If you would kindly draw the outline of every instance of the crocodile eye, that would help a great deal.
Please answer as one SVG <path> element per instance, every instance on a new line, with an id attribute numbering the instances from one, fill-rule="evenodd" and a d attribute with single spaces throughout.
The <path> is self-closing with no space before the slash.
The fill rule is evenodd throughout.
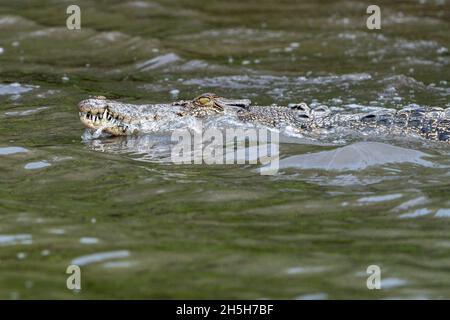
<path id="1" fill-rule="evenodd" d="M 197 102 L 202 105 L 205 105 L 210 102 L 210 98 L 206 97 L 202 97 L 198 99 Z"/>

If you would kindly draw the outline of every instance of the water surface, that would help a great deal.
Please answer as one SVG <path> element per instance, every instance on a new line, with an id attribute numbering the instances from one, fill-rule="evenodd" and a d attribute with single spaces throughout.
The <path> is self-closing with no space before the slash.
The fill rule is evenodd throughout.
<path id="1" fill-rule="evenodd" d="M 366 4 L 360 1 L 95 1 L 80 1 L 83 29 L 71 32 L 65 28 L 65 4 L 52 1 L 1 1 L 0 11 L 0 298 L 244 298 L 321 299 L 350 298 L 450 298 L 450 225 L 449 146 L 416 139 L 396 138 L 356 137 L 319 144 L 285 142 L 281 147 L 281 159 L 328 151 L 363 140 L 379 142 L 425 155 L 422 162 L 392 162 L 351 170 L 285 167 L 275 176 L 262 176 L 254 165 L 213 166 L 175 165 L 162 160 L 167 153 L 164 137 L 152 136 L 143 140 L 99 139 L 86 142 L 81 137 L 84 131 L 77 117 L 76 102 L 94 94 L 136 103 L 162 102 L 191 98 L 206 90 L 230 97 L 248 98 L 259 104 L 306 102 L 313 106 L 324 104 L 335 110 L 355 112 L 411 106 L 450 107 L 449 1 L 381 1 L 382 31 L 370 31 L 365 28 Z M 82 290 L 75 293 L 66 289 L 66 267 L 75 261 L 82 264 Z M 366 289 L 367 266 L 375 264 L 382 268 L 382 290 Z"/>

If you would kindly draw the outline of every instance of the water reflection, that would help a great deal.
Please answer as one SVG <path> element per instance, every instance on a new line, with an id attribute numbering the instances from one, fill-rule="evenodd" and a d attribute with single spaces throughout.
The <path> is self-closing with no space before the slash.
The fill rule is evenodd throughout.
<path id="1" fill-rule="evenodd" d="M 163 135 L 165 134 L 158 135 L 153 135 L 130 136 L 126 137 L 113 137 L 101 139 L 86 140 L 85 145 L 90 149 L 94 151 L 115 154 L 128 154 L 134 159 L 143 161 L 154 162 L 170 162 L 171 148 L 173 146 L 170 135 Z"/>

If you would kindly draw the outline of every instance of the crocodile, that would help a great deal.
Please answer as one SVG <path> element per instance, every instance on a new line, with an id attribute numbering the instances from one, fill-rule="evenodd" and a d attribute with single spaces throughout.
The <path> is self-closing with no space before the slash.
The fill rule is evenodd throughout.
<path id="1" fill-rule="evenodd" d="M 333 112 L 326 106 L 311 108 L 305 103 L 291 104 L 284 106 L 273 105 L 267 106 L 252 105 L 249 99 L 227 99 L 211 93 L 205 93 L 192 100 L 184 100 L 163 104 L 146 104 L 138 105 L 124 103 L 108 99 L 102 96 L 93 97 L 82 101 L 78 104 L 80 120 L 90 130 L 104 132 L 114 136 L 131 135 L 185 127 L 188 123 L 179 119 L 213 119 L 226 116 L 240 123 L 277 129 L 288 129 L 295 133 L 306 133 L 319 136 L 326 132 L 334 130 L 346 129 L 362 133 L 373 133 L 420 137 L 430 140 L 450 142 L 450 108 L 429 107 L 407 107 L 399 110 L 393 109 L 384 109 L 373 112 L 359 113 L 345 113 Z"/>

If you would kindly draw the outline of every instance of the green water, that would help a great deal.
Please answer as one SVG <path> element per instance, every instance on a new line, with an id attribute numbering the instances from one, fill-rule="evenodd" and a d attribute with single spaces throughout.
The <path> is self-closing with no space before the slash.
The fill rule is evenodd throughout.
<path id="1" fill-rule="evenodd" d="M 138 103 L 161 102 L 191 98 L 206 90 L 230 97 L 244 97 L 261 104 L 301 101 L 354 111 L 378 107 L 400 108 L 411 104 L 449 107 L 450 82 L 450 9 L 448 1 L 378 1 L 382 11 L 382 30 L 366 29 L 367 3 L 360 1 L 94 1 L 76 1 L 81 8 L 81 30 L 71 31 L 66 28 L 66 4 L 59 1 L 0 1 L 0 298 L 246 298 L 250 299 L 339 298 L 450 298 L 450 182 L 448 146 L 414 139 L 391 139 L 390 144 L 419 150 L 433 156 L 434 168 L 410 164 L 394 164 L 344 172 L 287 169 L 274 176 L 260 176 L 251 165 L 214 166 L 174 164 L 148 159 L 131 147 L 100 148 L 105 141 L 82 142 L 83 131 L 75 105 L 92 94 Z M 74 293 L 66 288 L 66 268 L 78 257 L 120 250 L 122 256 L 81 265 L 82 290 Z M 281 157 L 331 149 L 309 144 L 282 144 Z M 367 267 L 374 264 L 381 266 L 382 290 L 367 290 Z"/>

